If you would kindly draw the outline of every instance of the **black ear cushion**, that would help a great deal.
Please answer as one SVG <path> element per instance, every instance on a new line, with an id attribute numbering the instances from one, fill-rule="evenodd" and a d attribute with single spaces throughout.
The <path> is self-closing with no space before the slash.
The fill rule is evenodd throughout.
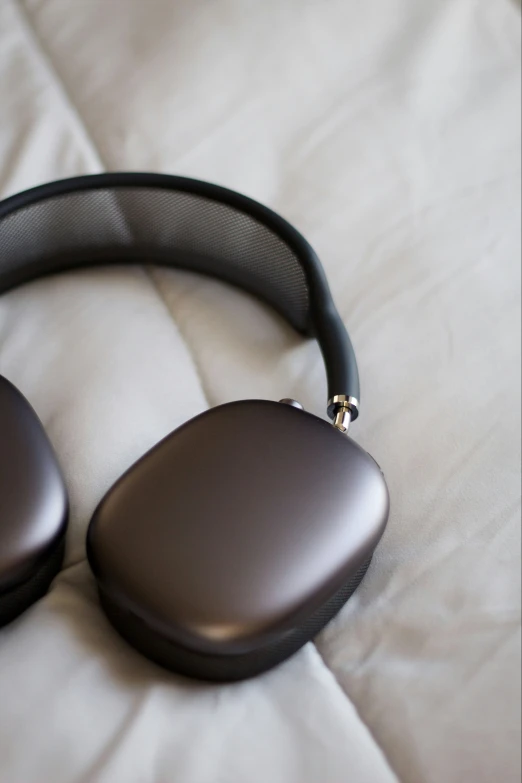
<path id="1" fill-rule="evenodd" d="M 241 654 L 221 655 L 208 655 L 193 651 L 174 642 L 152 629 L 137 615 L 121 607 L 105 593 L 100 590 L 100 600 L 111 623 L 121 636 L 144 655 L 162 666 L 180 674 L 202 680 L 221 682 L 231 682 L 251 678 L 274 667 L 290 657 L 320 632 L 340 610 L 358 587 L 367 572 L 372 559 L 370 556 L 336 594 L 318 609 L 306 622 L 286 633 L 278 640 L 265 647 Z"/>
<path id="2" fill-rule="evenodd" d="M 16 587 L 6 592 L 0 593 L 0 627 L 12 621 L 31 606 L 35 602 L 46 594 L 52 581 L 62 567 L 65 550 L 65 536 L 61 536 L 47 554 L 30 577 Z"/>

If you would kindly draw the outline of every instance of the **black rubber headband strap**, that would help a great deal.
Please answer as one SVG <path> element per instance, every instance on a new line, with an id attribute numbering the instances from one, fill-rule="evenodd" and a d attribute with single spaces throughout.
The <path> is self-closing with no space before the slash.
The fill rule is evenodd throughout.
<path id="1" fill-rule="evenodd" d="M 358 416 L 359 380 L 356 359 L 350 339 L 333 301 L 323 268 L 313 249 L 300 233 L 275 212 L 253 200 L 233 191 L 208 183 L 186 178 L 159 174 L 129 173 L 112 173 L 71 178 L 43 185 L 23 192 L 0 202 L 0 293 L 44 274 L 48 271 L 33 263 L 27 267 L 12 265 L 2 272 L 2 219 L 31 206 L 59 196 L 91 190 L 131 188 L 161 189 L 187 193 L 232 207 L 252 218 L 282 240 L 293 252 L 304 274 L 308 291 L 309 303 L 308 322 L 305 331 L 316 338 L 322 351 L 328 379 L 329 403 L 329 415 L 333 418 L 340 407 L 348 409 L 353 420 Z M 176 257 L 154 259 L 154 263 L 177 267 Z M 138 261 L 128 248 L 118 260 Z M 66 270 L 68 266 L 66 259 L 52 270 Z M 90 264 L 87 258 L 84 265 Z"/>

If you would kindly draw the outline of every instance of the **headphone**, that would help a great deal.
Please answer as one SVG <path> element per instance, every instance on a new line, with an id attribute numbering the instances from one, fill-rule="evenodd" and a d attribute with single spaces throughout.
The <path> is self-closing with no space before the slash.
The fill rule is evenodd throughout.
<path id="1" fill-rule="evenodd" d="M 167 175 L 118 173 L 78 177 L 36 187 L 0 202 L 0 294 L 37 277 L 83 266 L 120 263 L 159 264 L 211 275 L 248 291 L 271 306 L 299 332 L 318 340 L 329 381 L 327 409 L 332 424 L 306 411 L 295 400 L 243 400 L 214 407 L 185 423 L 149 451 L 116 482 L 95 510 L 87 532 L 87 555 L 107 618 L 124 639 L 151 660 L 178 673 L 204 680 L 231 681 L 257 676 L 293 655 L 334 617 L 361 582 L 389 517 L 389 494 L 381 469 L 346 433 L 359 412 L 359 378 L 353 346 L 336 309 L 319 258 L 301 234 L 273 211 L 238 193 L 200 181 Z M 0 626 L 11 622 L 45 594 L 62 565 L 68 517 L 67 491 L 58 461 L 42 425 L 27 400 L 7 379 L 0 376 Z"/>

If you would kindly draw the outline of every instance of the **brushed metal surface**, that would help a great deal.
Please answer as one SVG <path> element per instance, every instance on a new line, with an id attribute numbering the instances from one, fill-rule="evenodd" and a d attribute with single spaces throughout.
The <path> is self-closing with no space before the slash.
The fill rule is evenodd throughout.
<path id="1" fill-rule="evenodd" d="M 211 653 L 242 652 L 275 638 L 305 619 L 345 584 L 372 552 L 384 530 L 389 508 L 388 490 L 378 465 L 358 445 L 323 420 L 288 405 L 256 400 L 232 403 L 214 408 L 183 425 L 149 452 L 118 481 L 96 510 L 88 531 L 89 560 L 104 592 L 165 636 L 192 649 Z"/>
<path id="2" fill-rule="evenodd" d="M 15 387 L 0 375 L 0 591 L 10 590 L 29 578 L 65 531 L 68 511 L 67 494 L 59 467 L 51 445 L 37 416 L 27 401 Z"/>

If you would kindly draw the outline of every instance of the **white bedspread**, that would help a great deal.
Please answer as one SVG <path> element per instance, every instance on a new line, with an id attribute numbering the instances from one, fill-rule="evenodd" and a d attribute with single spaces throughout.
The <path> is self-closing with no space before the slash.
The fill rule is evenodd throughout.
<path id="1" fill-rule="evenodd" d="M 318 640 L 280 668 L 251 682 L 221 687 L 193 683 L 160 670 L 135 653 L 111 630 L 99 607 L 84 553 L 84 535 L 92 510 L 106 489 L 129 464 L 170 430 L 207 406 L 242 397 L 295 397 L 323 416 L 326 383 L 317 346 L 304 343 L 263 306 L 218 283 L 175 272 L 120 268 L 76 273 L 33 283 L 0 299 L 0 371 L 24 391 L 42 418 L 63 464 L 73 506 L 66 566 L 47 597 L 0 634 L 0 782 L 7 783 L 516 783 L 520 776 L 520 7 L 505 0 L 0 0 L 0 194 L 4 196 L 51 179 L 106 170 L 149 170 L 190 175 L 238 189 L 278 210 L 298 226 L 318 250 L 357 349 L 363 385 L 362 414 L 351 434 L 382 464 L 391 488 L 392 512 L 388 529 L 361 589 Z"/>

